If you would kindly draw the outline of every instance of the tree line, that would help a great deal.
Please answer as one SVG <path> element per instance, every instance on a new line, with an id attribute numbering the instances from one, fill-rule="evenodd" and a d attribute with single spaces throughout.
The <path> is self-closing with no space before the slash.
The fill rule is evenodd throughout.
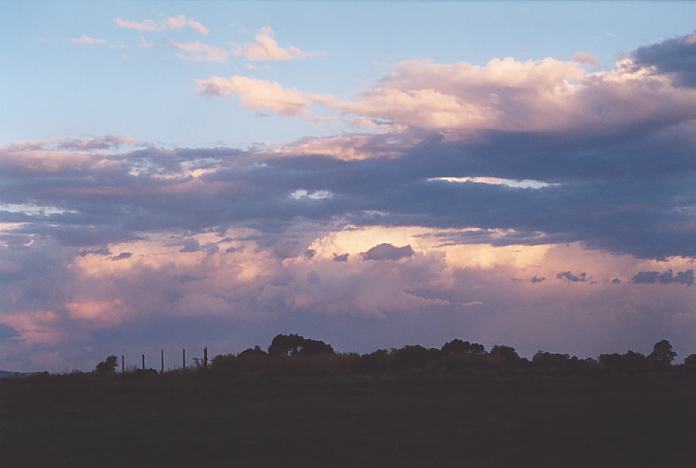
<path id="1" fill-rule="evenodd" d="M 482 344 L 455 339 L 446 343 L 440 348 L 427 348 L 420 345 L 408 345 L 400 348 L 380 349 L 368 354 L 348 353 L 337 353 L 330 344 L 296 334 L 281 334 L 274 337 L 266 351 L 258 345 L 236 354 L 222 354 L 215 356 L 209 367 L 206 354 L 204 365 L 200 359 L 193 358 L 194 365 L 188 369 L 230 374 L 276 375 L 384 374 L 415 371 L 419 372 L 446 373 L 461 370 L 493 370 L 498 369 L 544 371 L 626 371 L 630 372 L 667 370 L 677 367 L 696 370 L 696 354 L 689 355 L 680 367 L 673 365 L 676 355 L 670 342 L 663 339 L 655 344 L 651 353 L 647 355 L 632 351 L 624 353 L 599 354 L 598 358 L 580 358 L 566 354 L 538 351 L 531 360 L 520 356 L 512 346 L 496 345 L 487 351 Z M 113 355 L 96 365 L 95 373 L 108 374 L 116 373 L 119 359 Z M 134 371 L 138 373 L 157 373 L 152 369 Z"/>

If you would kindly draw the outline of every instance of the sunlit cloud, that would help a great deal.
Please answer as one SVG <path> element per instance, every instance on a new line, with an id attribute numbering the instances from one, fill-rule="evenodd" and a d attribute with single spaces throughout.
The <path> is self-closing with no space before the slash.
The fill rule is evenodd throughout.
<path id="1" fill-rule="evenodd" d="M 251 61 L 280 61 L 295 60 L 313 57 L 320 57 L 326 55 L 321 52 L 304 51 L 292 45 L 282 46 L 276 41 L 274 32 L 270 27 L 266 26 L 259 29 L 255 36 L 254 42 L 245 44 L 236 44 L 233 49 L 233 54 L 244 58 Z"/>
<path id="2" fill-rule="evenodd" d="M 226 62 L 231 53 L 223 48 L 213 46 L 200 42 L 188 42 L 182 43 L 173 41 L 170 46 L 181 52 L 177 55 L 184 60 L 200 62 L 198 61 L 206 61 L 222 63 Z"/>
<path id="3" fill-rule="evenodd" d="M 72 43 L 80 45 L 107 45 L 109 42 L 104 39 L 86 35 L 69 39 Z"/>
<path id="4" fill-rule="evenodd" d="M 307 107 L 315 103 L 332 101 L 331 96 L 318 94 L 306 94 L 294 88 L 286 88 L 275 82 L 241 76 L 232 76 L 228 78 L 216 76 L 208 79 L 196 81 L 197 91 L 200 95 L 213 96 L 227 96 L 234 95 L 239 96 L 241 105 L 246 108 L 272 111 L 281 115 L 301 115 L 306 114 Z"/>
<path id="5" fill-rule="evenodd" d="M 244 108 L 269 110 L 285 115 L 298 115 L 310 104 L 318 104 L 356 118 L 354 122 L 361 127 L 366 122 L 383 122 L 382 129 L 400 133 L 408 129 L 441 131 L 451 136 L 463 137 L 486 131 L 585 133 L 591 135 L 605 135 L 611 131 L 625 131 L 654 122 L 663 124 L 696 117 L 696 90 L 676 86 L 667 76 L 653 73 L 650 69 L 642 68 L 631 58 L 622 59 L 607 71 L 587 72 L 577 60 L 567 62 L 553 59 L 518 61 L 512 58 L 492 59 L 484 67 L 464 62 L 441 64 L 423 60 L 403 62 L 354 100 L 343 100 L 323 93 L 311 93 L 269 82 L 238 76 L 227 79 L 217 77 L 196 81 L 200 93 L 212 96 L 239 95 Z M 255 89 L 264 88 L 263 94 L 293 96 L 293 107 L 271 106 L 259 96 L 249 99 L 252 82 Z"/>
<path id="6" fill-rule="evenodd" d="M 242 108 L 317 121 L 325 111 L 345 125 L 345 133 L 304 137 L 286 144 L 261 144 L 249 148 L 168 146 L 118 134 L 10 142 L 0 147 L 0 323 L 11 331 L 0 340 L 1 364 L 63 366 L 78 346 L 123 346 L 109 341 L 142 329 L 150 342 L 188 339 L 195 327 L 226 336 L 235 352 L 254 329 L 283 332 L 301 325 L 310 332 L 331 329 L 352 337 L 382 326 L 404 340 L 417 330 L 429 329 L 437 339 L 448 334 L 529 348 L 588 353 L 654 341 L 656 333 L 671 332 L 683 342 L 696 330 L 694 274 L 696 193 L 693 189 L 696 97 L 687 62 L 666 59 L 689 56 L 693 42 L 689 35 L 628 54 L 608 70 L 599 70 L 592 57 L 577 53 L 573 60 L 496 58 L 482 65 L 416 60 L 401 62 L 350 97 L 310 92 L 269 80 L 235 75 L 196 80 L 196 92 L 203 96 L 237 98 Z M 183 59 L 223 63 L 235 55 L 257 61 L 306 52 L 276 43 L 270 30 L 260 30 L 257 42 L 226 50 L 195 41 L 170 42 Z M 173 21 L 121 22 L 121 26 L 146 32 L 188 28 L 203 34 L 186 18 Z"/>
<path id="7" fill-rule="evenodd" d="M 148 19 L 141 21 L 126 20 L 119 17 L 114 18 L 114 23 L 118 28 L 129 29 L 144 32 L 151 32 L 171 30 L 179 30 L 189 28 L 197 32 L 202 35 L 207 36 L 209 32 L 208 28 L 198 21 L 183 15 L 167 17 L 159 21 Z"/>

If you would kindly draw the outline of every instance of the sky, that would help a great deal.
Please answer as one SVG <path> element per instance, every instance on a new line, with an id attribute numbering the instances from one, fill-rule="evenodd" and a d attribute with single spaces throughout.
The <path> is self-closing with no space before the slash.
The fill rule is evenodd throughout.
<path id="1" fill-rule="evenodd" d="M 209 349 L 213 355 L 268 344 L 275 334 L 295 332 L 331 343 L 337 350 L 363 352 L 415 343 L 434 347 L 456 337 L 487 345 L 508 344 L 529 358 L 538 350 L 588 356 L 630 350 L 647 353 L 659 339 L 670 339 L 681 359 L 696 351 L 696 188 L 696 4 L 687 2 L 484 2 L 287 2 L 0 2 L 0 245 L 0 368 L 10 370 L 86 370 L 109 354 L 124 354 L 133 366 L 142 352 L 154 357 L 165 348 L 169 366 L 177 366 L 180 349 Z"/>

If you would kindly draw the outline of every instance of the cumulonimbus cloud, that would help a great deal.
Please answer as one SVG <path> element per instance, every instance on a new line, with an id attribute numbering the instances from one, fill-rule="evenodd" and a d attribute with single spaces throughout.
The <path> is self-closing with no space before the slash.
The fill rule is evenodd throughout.
<path id="1" fill-rule="evenodd" d="M 0 322 L 16 333 L 0 340 L 0 362 L 29 362 L 32 352 L 47 350 L 69 356 L 69 349 L 103 345 L 94 336 L 106 327 L 120 334 L 128 329 L 166 322 L 184 338 L 202 321 L 240 334 L 268 316 L 285 326 L 301 313 L 320 330 L 319 318 L 343 313 L 342 332 L 354 336 L 382 322 L 404 327 L 441 320 L 442 333 L 452 333 L 453 326 L 492 339 L 519 339 L 520 345 L 566 344 L 570 340 L 584 351 L 653 342 L 655 326 L 693 333 L 694 287 L 647 287 L 630 280 L 638 272 L 656 284 L 689 284 L 693 275 L 696 193 L 694 189 L 696 130 L 689 107 L 693 91 L 656 67 L 624 63 L 609 71 L 588 72 L 576 63 L 500 61 L 482 67 L 410 62 L 350 102 L 290 89 L 276 83 L 242 77 L 200 81 L 200 94 L 240 97 L 243 106 L 289 115 L 305 115 L 318 105 L 374 122 L 377 128 L 317 139 L 307 138 L 278 149 L 156 147 L 121 135 L 16 143 L 0 146 Z M 495 125 L 479 127 L 449 115 L 445 95 L 478 107 Z M 559 123 L 550 122 L 548 99 L 574 104 L 558 111 Z M 576 330 L 595 330 L 599 320 L 609 341 L 599 343 Z M 612 109 L 576 107 L 574 93 Z M 515 125 L 517 108 L 529 111 L 530 123 Z M 630 337 L 625 334 L 625 316 L 636 320 Z M 413 313 L 406 323 L 398 316 L 403 310 Z M 365 328 L 365 317 L 380 318 Z"/>

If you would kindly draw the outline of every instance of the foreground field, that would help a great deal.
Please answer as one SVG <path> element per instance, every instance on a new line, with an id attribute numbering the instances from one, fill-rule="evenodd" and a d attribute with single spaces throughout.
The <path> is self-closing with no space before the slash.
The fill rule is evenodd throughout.
<path id="1" fill-rule="evenodd" d="M 684 372 L 670 372 L 621 375 L 604 373 L 552 374 L 501 372 L 490 371 L 449 377 L 348 378 L 334 379 L 297 378 L 242 380 L 210 373 L 109 376 L 84 375 L 35 377 L 0 382 L 2 428 L 0 464 L 3 468 L 40 467 L 374 467 L 612 467 L 696 467 L 696 375 Z"/>

